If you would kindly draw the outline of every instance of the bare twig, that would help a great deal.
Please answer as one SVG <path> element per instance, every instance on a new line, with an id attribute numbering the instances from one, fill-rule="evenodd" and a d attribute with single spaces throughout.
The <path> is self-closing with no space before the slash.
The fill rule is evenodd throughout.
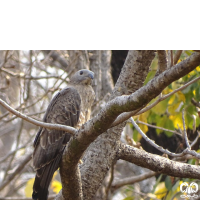
<path id="1" fill-rule="evenodd" d="M 170 132 L 176 134 L 180 136 L 182 136 L 179 132 L 167 129 L 153 125 L 143 122 L 139 120 L 138 120 L 135 122 L 142 124 L 156 129 L 160 129 L 161 130 Z"/>
<path id="2" fill-rule="evenodd" d="M 187 134 L 185 121 L 184 114 L 184 108 L 182 111 L 182 117 L 184 132 L 184 137 L 186 144 L 187 148 L 190 150 L 191 149 L 188 139 Z"/>
<path id="3" fill-rule="evenodd" d="M 200 132 L 198 131 L 196 132 L 198 133 L 197 136 L 190 146 L 191 146 L 191 148 L 196 144 L 200 136 Z"/>
<path id="4" fill-rule="evenodd" d="M 200 102 L 198 102 L 193 98 L 192 97 L 191 101 L 193 105 L 199 108 L 200 108 Z"/>
<path id="5" fill-rule="evenodd" d="M 7 185 L 11 182 L 10 181 L 14 179 L 15 177 L 24 167 L 31 159 L 32 155 L 32 153 L 31 153 L 29 154 L 28 154 L 24 160 L 19 164 L 15 171 L 15 172 L 8 176 L 6 180 L 0 185 L 0 191 Z"/>
<path id="6" fill-rule="evenodd" d="M 38 112 L 26 114 L 28 116 L 35 116 L 33 118 L 37 120 L 37 116 L 36 118 L 35 115 L 39 115 L 44 113 L 47 111 L 40 111 L 42 112 Z M 13 116 L 8 119 L 3 119 L 2 121 L 6 123 L 11 121 L 17 118 L 17 116 Z"/>
<path id="7" fill-rule="evenodd" d="M 187 83 L 179 88 L 176 89 L 168 94 L 165 95 L 156 100 L 155 102 L 144 108 L 140 111 L 136 114 L 138 115 L 141 114 L 149 110 L 156 105 L 161 101 L 162 101 L 169 97 L 177 92 L 182 90 L 186 88 L 186 87 L 199 80 L 200 78 L 200 77 L 198 77 L 193 80 Z"/>
<path id="8" fill-rule="evenodd" d="M 137 182 L 139 182 L 146 179 L 150 178 L 158 174 L 159 173 L 153 172 L 149 172 L 136 176 L 134 176 L 118 180 L 115 181 L 112 185 L 112 189 L 116 190 L 117 189 L 120 187 L 127 185 L 129 185 L 133 184 Z"/>
<path id="9" fill-rule="evenodd" d="M 76 131 L 76 129 L 72 127 L 59 124 L 52 124 L 39 121 L 36 120 L 27 116 L 12 108 L 5 102 L 1 99 L 0 100 L 0 104 L 9 111 L 15 115 L 29 122 L 38 126 L 45 127 L 43 128 L 53 129 L 62 130 L 67 132 L 71 134 L 74 134 Z"/>
<path id="10" fill-rule="evenodd" d="M 24 148 L 31 142 L 33 137 L 31 138 L 30 139 L 30 140 L 23 145 L 19 147 L 15 150 L 12 151 L 6 155 L 2 158 L 0 159 L 0 163 L 4 162 L 4 161 L 12 155 L 19 150 Z"/>
<path id="11" fill-rule="evenodd" d="M 32 76 L 28 75 L 28 76 L 22 72 L 18 73 L 15 73 L 4 68 L 0 69 L 7 74 L 14 77 L 19 78 L 32 80 L 47 79 L 53 78 L 57 79 L 61 79 L 62 81 L 66 81 L 66 80 L 61 78 L 61 76 L 54 75 L 40 76 Z"/>
<path id="12" fill-rule="evenodd" d="M 130 112 L 126 112 L 119 115 L 116 120 L 112 123 L 111 127 L 117 126 L 119 124 L 125 121 L 126 120 L 127 120 L 132 116 L 139 115 L 149 110 L 155 106 L 160 102 L 164 100 L 177 92 L 182 90 L 186 88 L 186 87 L 199 80 L 200 78 L 200 77 L 198 77 L 193 80 L 171 92 L 170 93 L 163 96 L 159 96 L 159 97 L 155 102 L 144 108 L 141 108 Z"/>
<path id="13" fill-rule="evenodd" d="M 111 128 L 118 125 L 119 124 L 125 121 L 126 120 L 127 120 L 132 116 L 136 115 L 142 108 L 129 112 L 127 112 L 120 114 L 112 124 L 110 128 Z"/>
<path id="14" fill-rule="evenodd" d="M 135 122 L 132 118 L 130 118 L 131 122 L 136 129 L 142 136 L 147 142 L 157 149 L 163 153 L 173 157 L 180 157 L 186 154 L 189 154 L 195 156 L 195 157 L 200 159 L 200 154 L 196 153 L 196 152 L 191 150 L 188 148 L 183 151 L 183 152 L 178 154 L 170 152 L 169 150 L 165 149 L 162 147 L 156 144 L 155 143 L 155 142 L 147 137 Z"/>
<path id="15" fill-rule="evenodd" d="M 47 56 L 49 56 L 54 60 L 52 61 L 56 61 L 60 63 L 62 67 L 62 69 L 65 69 L 63 70 L 68 71 L 70 65 L 68 61 L 64 58 L 57 52 L 55 51 L 45 50 L 42 52 L 49 55 Z"/>
<path id="16" fill-rule="evenodd" d="M 10 161 L 9 159 L 9 164 L 8 164 L 6 169 L 5 172 L 4 179 L 2 180 L 5 180 L 8 174 L 9 169 L 10 170 L 12 163 L 12 162 L 14 159 L 17 152 L 16 150 L 18 146 L 20 141 L 20 137 L 22 133 L 23 125 L 23 123 L 24 125 L 23 120 L 20 120 L 20 125 L 18 130 L 17 131 L 16 140 L 15 138 L 16 142 L 16 147 L 15 151 L 12 155 Z"/>
<path id="17" fill-rule="evenodd" d="M 4 68 L 4 66 L 7 62 L 12 56 L 14 52 L 13 50 L 12 52 L 8 57 L 9 51 L 10 50 L 7 50 L 5 55 L 4 62 L 0 64 L 0 67 L 1 71 L 3 66 Z"/>

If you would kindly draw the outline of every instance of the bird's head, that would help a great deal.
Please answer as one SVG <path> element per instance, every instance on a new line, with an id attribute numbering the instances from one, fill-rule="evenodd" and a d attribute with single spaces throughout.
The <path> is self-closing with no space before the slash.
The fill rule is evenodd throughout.
<path id="1" fill-rule="evenodd" d="M 86 69 L 82 69 L 78 71 L 71 77 L 70 82 L 71 83 L 76 84 L 80 84 L 91 85 L 92 81 L 94 78 L 94 73 L 91 71 Z"/>

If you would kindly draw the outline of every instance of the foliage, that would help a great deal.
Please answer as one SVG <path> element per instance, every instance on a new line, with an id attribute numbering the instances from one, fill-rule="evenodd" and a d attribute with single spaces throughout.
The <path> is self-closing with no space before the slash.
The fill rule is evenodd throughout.
<path id="1" fill-rule="evenodd" d="M 154 124 L 159 127 L 162 127 L 166 129 L 173 130 L 181 128 L 183 131 L 182 114 L 182 109 L 185 108 L 185 114 L 186 128 L 193 129 L 193 115 L 195 115 L 198 119 L 198 115 L 197 111 L 195 107 L 191 102 L 192 97 L 193 98 L 199 101 L 200 97 L 200 80 L 190 85 L 181 91 L 179 91 L 166 99 L 162 101 L 155 106 L 149 111 L 138 116 L 139 120 L 150 124 Z M 165 95 L 180 87 L 195 78 L 200 76 L 200 65 L 197 68 L 185 76 L 174 82 L 167 87 L 163 90 L 162 94 Z M 153 78 L 157 69 L 156 58 L 152 64 L 152 68 L 147 77 L 145 83 L 146 83 Z M 192 51 L 185 51 L 181 56 L 179 62 L 185 59 L 186 55 L 191 55 Z M 146 133 L 148 130 L 148 126 L 141 124 L 139 124 L 140 128 Z M 164 133 L 169 137 L 174 134 L 170 132 L 166 131 Z M 160 129 L 156 129 L 157 135 L 164 131 Z M 197 120 L 196 123 L 197 128 L 200 124 L 200 120 Z M 133 136 L 136 141 L 140 140 L 140 137 Z M 148 104 L 150 105 L 158 99 L 154 99 Z"/>
<path id="2" fill-rule="evenodd" d="M 0 57 L 4 58 L 2 63 L 4 63 L 0 70 L 0 94 L 12 107 L 16 108 L 21 112 L 27 114 L 37 119 L 42 119 L 44 113 L 53 95 L 62 88 L 66 86 L 68 79 L 73 72 L 82 59 L 88 57 L 92 64 L 95 54 L 89 51 L 85 57 L 85 51 L 5 51 Z M 191 102 L 192 97 L 199 102 L 200 96 L 200 81 L 192 84 L 183 90 L 177 92 L 159 103 L 151 109 L 135 117 L 140 121 L 163 128 L 170 130 L 175 130 L 183 129 L 182 116 L 182 109 L 185 109 L 186 128 L 193 129 L 194 124 L 197 128 L 200 124 L 199 117 L 196 108 Z M 24 122 L 11 115 L 7 115 L 5 110 L 0 108 L 1 125 L 0 142 L 0 158 L 7 154 L 6 162 L 1 162 L 0 171 L 5 171 L 4 181 L 12 174 L 15 168 L 19 163 L 18 159 L 32 151 L 32 145 L 33 139 L 38 128 Z M 180 184 L 184 182 L 191 182 L 191 179 L 181 179 L 168 176 L 160 175 L 157 179 L 155 184 L 152 190 L 144 194 L 141 193 L 141 200 L 145 196 L 151 199 L 171 199 L 180 196 Z M 35 173 L 29 165 L 27 165 L 23 173 L 19 174 L 7 188 L 5 193 L 8 197 L 7 193 L 11 185 L 15 188 L 20 188 L 23 194 L 16 194 L 21 197 L 25 194 L 28 198 L 32 196 L 32 189 Z M 166 95 L 195 78 L 200 76 L 200 67 L 197 67 L 195 70 L 171 84 L 163 90 L 162 95 Z M 151 64 L 151 71 L 149 72 L 144 84 L 147 84 L 156 74 L 158 66 L 158 60 L 156 57 Z M 51 193 L 57 194 L 60 190 L 63 187 L 56 176 L 56 172 L 50 185 Z M 134 193 L 135 189 L 134 185 L 126 186 L 124 193 L 125 200 L 129 200 L 136 199 Z M 163 133 L 170 139 L 174 133 L 156 128 L 156 134 L 160 137 Z M 3 132 L 8 129 L 13 128 L 10 134 L 14 134 L 11 140 L 8 136 L 6 143 L 3 139 Z M 134 128 L 133 133 L 133 139 L 137 142 L 141 140 L 141 136 Z M 192 51 L 184 51 L 181 55 L 179 62 L 191 55 Z M 1 148 L 1 140 L 8 145 L 8 150 L 4 152 Z M 139 124 L 140 128 L 146 133 L 149 129 L 147 125 Z M 197 159 L 189 159 L 188 164 L 198 164 Z M 11 148 L 17 152 L 9 155 L 9 154 Z M 128 178 L 128 173 L 133 175 L 132 171 L 125 170 Z M 155 102 L 158 97 L 149 103 L 149 105 Z M 57 60 L 50 55 L 58 56 Z M 101 102 L 103 95 L 97 103 Z M 196 122 L 194 123 L 194 116 L 196 116 Z M 78 55 L 83 57 L 78 60 Z M 21 127 L 15 125 L 21 123 Z M 3 180 L 0 175 L 0 182 Z M 116 68 L 112 68 L 116 73 Z M 107 94 L 107 89 L 104 94 Z M 22 182 L 23 177 L 25 181 Z"/>

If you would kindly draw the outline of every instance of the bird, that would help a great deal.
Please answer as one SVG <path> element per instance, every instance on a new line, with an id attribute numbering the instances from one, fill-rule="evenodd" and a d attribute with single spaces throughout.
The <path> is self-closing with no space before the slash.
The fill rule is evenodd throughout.
<path id="1" fill-rule="evenodd" d="M 43 118 L 44 122 L 56 124 L 60 124 L 74 127 L 78 129 L 84 123 L 89 120 L 91 112 L 91 107 L 93 103 L 95 98 L 95 94 L 92 86 L 92 82 L 94 78 L 94 74 L 92 71 L 85 69 L 81 69 L 74 74 L 71 78 L 67 87 L 62 90 L 55 95 L 49 104 Z M 67 144 L 70 139 L 71 135 L 64 131 L 49 129 L 40 127 L 38 131 L 33 144 L 34 148 L 33 156 L 32 160 L 33 166 L 36 172 L 35 179 L 33 186 L 33 190 L 32 197 L 33 200 L 47 200 L 48 196 L 48 188 L 52 179 L 54 173 L 59 167 L 62 157 L 64 151 Z"/>

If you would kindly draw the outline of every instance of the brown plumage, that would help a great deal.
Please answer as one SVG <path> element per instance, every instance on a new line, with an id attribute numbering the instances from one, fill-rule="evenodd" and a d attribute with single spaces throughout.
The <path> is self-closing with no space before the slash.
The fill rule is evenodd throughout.
<path id="1" fill-rule="evenodd" d="M 91 86 L 91 83 L 94 76 L 94 73 L 88 70 L 84 69 L 80 70 L 73 75 L 68 86 L 57 94 L 52 100 L 49 105 L 43 119 L 44 122 L 52 123 L 61 124 L 78 128 L 84 123 L 89 120 L 91 107 L 95 97 L 94 92 Z M 37 134 L 34 142 L 33 165 L 36 171 L 36 175 L 35 180 L 33 187 L 33 191 L 32 198 L 35 200 L 46 200 L 48 196 L 48 188 L 54 173 L 58 168 L 66 145 L 70 138 L 70 134 L 63 131 L 55 130 L 51 130 L 44 128 L 40 128 Z"/>

